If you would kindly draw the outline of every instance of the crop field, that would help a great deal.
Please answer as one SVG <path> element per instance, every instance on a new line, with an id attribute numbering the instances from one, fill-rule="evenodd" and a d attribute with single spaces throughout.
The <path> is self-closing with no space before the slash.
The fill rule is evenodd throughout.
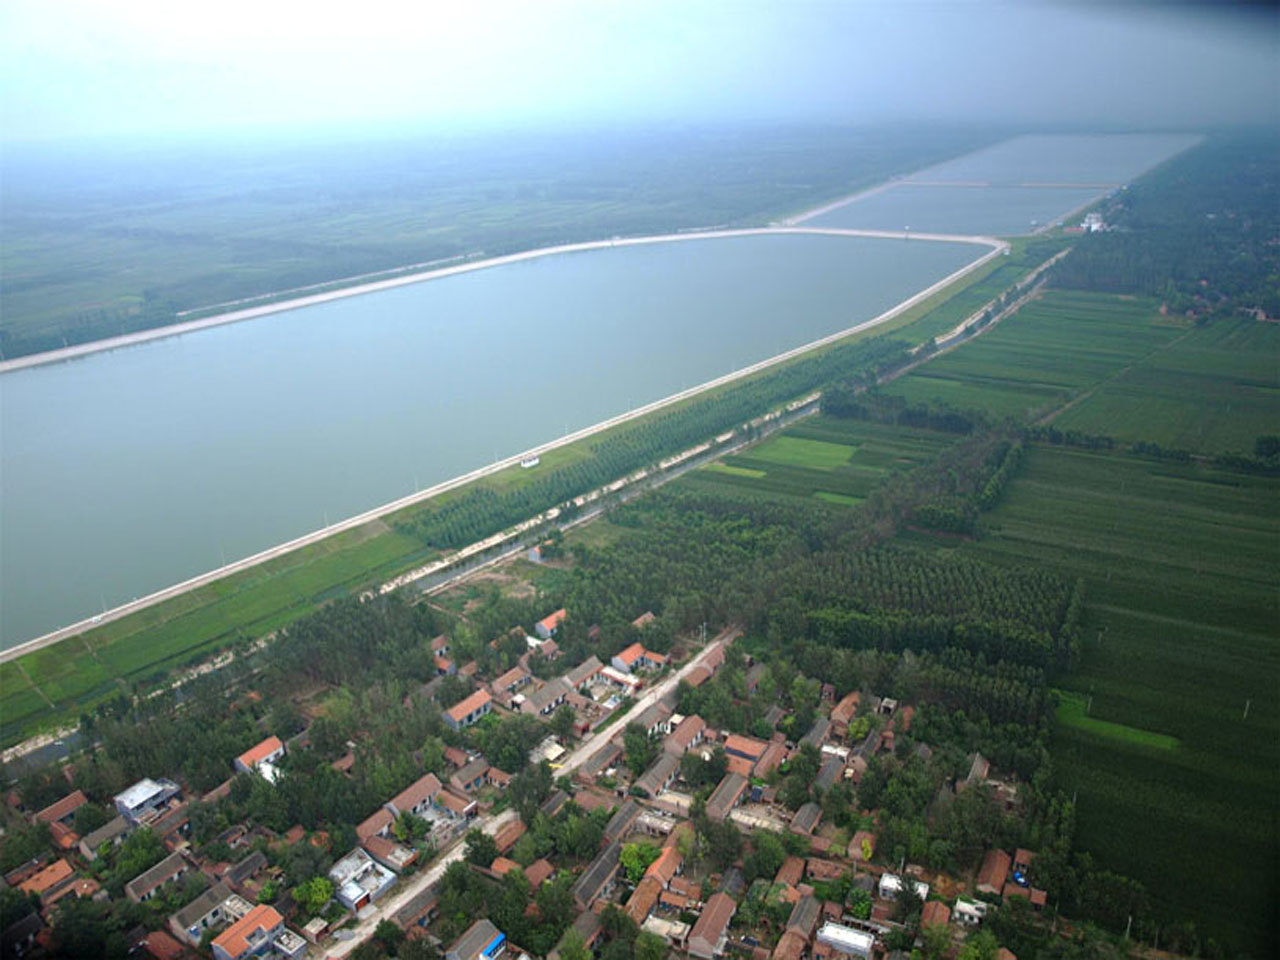
<path id="1" fill-rule="evenodd" d="M 1093 698 L 1088 717 L 1060 712 L 1053 745 L 1058 782 L 1069 793 L 1078 793 L 1078 842 L 1105 866 L 1139 879 L 1159 898 L 1222 942 L 1263 955 L 1274 912 L 1276 837 L 1275 798 L 1280 792 L 1280 517 L 1280 480 L 1193 466 L 1035 445 L 997 508 L 983 517 L 984 536 L 959 548 L 991 561 L 1022 567 L 1044 566 L 1087 583 L 1081 668 L 1059 681 L 1076 703 Z M 913 533 L 910 539 L 939 544 Z"/>
<path id="2" fill-rule="evenodd" d="M 960 409 L 980 408 L 999 416 L 1032 417 L 1049 412 L 1183 335 L 1185 331 L 1159 314 L 1154 301 L 1075 291 L 1051 290 L 975 341 L 938 358 L 884 388 L 887 394 L 902 396 L 914 402 L 941 402 Z"/>
<path id="3" fill-rule="evenodd" d="M 755 447 L 688 474 L 678 482 L 693 487 L 812 503 L 814 499 L 839 506 L 858 505 L 886 476 L 923 461 L 955 439 L 947 435 L 819 416 L 807 419 Z"/>
<path id="4" fill-rule="evenodd" d="M 1125 441 L 1145 440 L 1169 448 L 1206 453 L 1250 452 L 1257 436 L 1277 432 L 1277 400 L 1280 395 L 1280 325 L 1240 318 L 1212 322 L 1196 329 L 1112 379 L 1053 421 L 1056 427 L 1098 434 L 1104 433 Z"/>

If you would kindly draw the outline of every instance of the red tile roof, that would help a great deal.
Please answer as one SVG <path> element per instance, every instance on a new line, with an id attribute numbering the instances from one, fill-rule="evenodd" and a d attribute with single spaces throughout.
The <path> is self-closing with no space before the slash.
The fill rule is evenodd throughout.
<path id="1" fill-rule="evenodd" d="M 615 656 L 629 667 L 631 665 L 645 654 L 645 649 L 641 643 L 637 642 L 632 644 Z"/>
<path id="2" fill-rule="evenodd" d="M 384 807 L 379 809 L 356 827 L 356 832 L 359 839 L 364 840 L 372 836 L 379 834 L 393 823 L 394 817 L 390 811 Z"/>
<path id="3" fill-rule="evenodd" d="M 555 868 L 546 858 L 540 858 L 532 863 L 524 872 L 530 884 L 532 890 L 536 890 L 555 874 Z"/>
<path id="4" fill-rule="evenodd" d="M 787 884 L 794 887 L 804 878 L 805 860 L 797 856 L 787 856 L 777 874 L 774 882 Z"/>
<path id="5" fill-rule="evenodd" d="M 629 917 L 638 925 L 643 923 L 653 909 L 657 902 L 662 889 L 661 883 L 655 878 L 647 876 L 640 881 L 627 903 L 626 910 Z"/>
<path id="6" fill-rule="evenodd" d="M 999 894 L 1003 888 L 1011 865 L 1011 860 L 1009 856 L 1004 850 L 994 849 L 988 851 L 984 857 L 977 879 L 977 889 L 981 892 Z"/>
<path id="7" fill-rule="evenodd" d="M 950 909 L 943 901 L 931 900 L 924 905 L 921 916 L 921 927 L 938 926 L 946 926 L 950 920 Z"/>
<path id="8" fill-rule="evenodd" d="M 165 931 L 151 931 L 138 943 L 156 960 L 177 960 L 188 955 L 185 947 Z"/>
<path id="9" fill-rule="evenodd" d="M 516 820 L 511 823 L 504 825 L 495 835 L 495 843 L 500 853 L 507 853 L 527 830 L 523 821 Z"/>
<path id="10" fill-rule="evenodd" d="M 736 910 L 737 903 L 724 892 L 717 892 L 708 899 L 689 936 L 690 952 L 698 956 L 709 956 L 721 937 L 725 933 Z"/>
<path id="11" fill-rule="evenodd" d="M 284 745 L 278 737 L 270 736 L 239 756 L 238 761 L 244 766 L 251 769 L 276 751 L 282 750 Z"/>
<path id="12" fill-rule="evenodd" d="M 89 801 L 81 790 L 77 790 L 41 810 L 35 816 L 37 821 L 47 824 L 63 820 Z"/>

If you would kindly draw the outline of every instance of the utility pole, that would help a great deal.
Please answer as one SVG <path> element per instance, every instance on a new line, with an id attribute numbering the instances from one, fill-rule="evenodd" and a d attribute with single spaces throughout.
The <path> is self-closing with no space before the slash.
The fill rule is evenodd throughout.
<path id="1" fill-rule="evenodd" d="M 1246 702 L 1242 718 L 1242 721 L 1247 719 L 1249 711 L 1251 704 L 1251 699 L 1247 699 Z"/>

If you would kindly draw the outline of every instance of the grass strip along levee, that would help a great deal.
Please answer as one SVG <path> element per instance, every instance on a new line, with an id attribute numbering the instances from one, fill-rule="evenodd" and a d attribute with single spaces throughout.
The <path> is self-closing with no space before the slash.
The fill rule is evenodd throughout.
<path id="1" fill-rule="evenodd" d="M 166 681 L 169 671 L 201 662 L 223 648 L 250 642 L 282 627 L 334 597 L 358 592 L 439 556 L 445 545 L 413 531 L 439 510 L 481 489 L 485 498 L 518 494 L 545 473 L 585 467 L 603 446 L 628 447 L 630 438 L 662 419 L 671 424 L 688 418 L 690 405 L 703 404 L 702 428 L 688 432 L 696 444 L 720 431 L 705 415 L 708 406 L 722 406 L 729 396 L 751 397 L 721 422 L 729 426 L 810 391 L 863 355 L 862 342 L 894 331 L 916 343 L 953 326 L 1060 249 L 1061 244 L 1016 242 L 1010 256 L 996 259 L 885 324 L 755 376 L 543 455 L 540 472 L 513 468 L 361 528 L 340 534 L 54 645 L 0 665 L 0 735 L 8 746 L 35 732 L 71 722 L 98 703 L 121 694 L 131 695 Z M 636 466 L 644 466 L 662 454 L 631 450 Z M 839 486 L 825 489 L 829 497 L 859 497 L 861 493 Z M 514 519 L 521 520 L 557 503 L 553 496 Z M 759 381 L 772 377 L 773 390 L 760 390 Z"/>

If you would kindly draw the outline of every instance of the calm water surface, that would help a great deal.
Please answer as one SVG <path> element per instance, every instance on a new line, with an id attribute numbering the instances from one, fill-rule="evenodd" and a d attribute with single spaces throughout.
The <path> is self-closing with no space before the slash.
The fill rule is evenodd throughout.
<path id="1" fill-rule="evenodd" d="M 984 253 L 972 245 L 797 236 L 720 239 L 619 248 L 545 258 L 334 302 L 0 376 L 0 646 L 11 645 L 525 449 L 870 318 Z"/>

